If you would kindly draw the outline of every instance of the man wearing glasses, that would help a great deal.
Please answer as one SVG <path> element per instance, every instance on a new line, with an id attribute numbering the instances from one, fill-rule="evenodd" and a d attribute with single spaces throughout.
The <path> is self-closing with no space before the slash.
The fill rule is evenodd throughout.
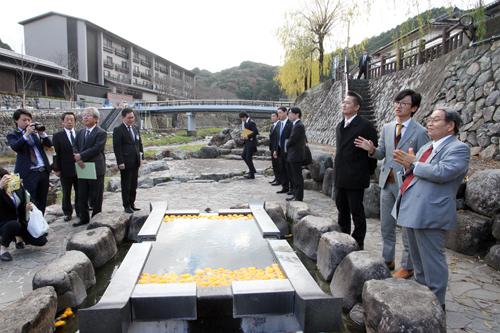
<path id="1" fill-rule="evenodd" d="M 401 165 L 394 161 L 393 154 L 396 149 L 408 152 L 411 147 L 416 152 L 424 145 L 430 141 L 427 130 L 422 126 L 411 119 L 419 108 L 421 101 L 421 95 L 410 89 L 406 89 L 399 92 L 394 99 L 396 121 L 387 124 L 382 128 L 379 146 L 375 147 L 372 142 L 361 137 L 355 140 L 356 146 L 368 151 L 370 157 L 380 160 L 384 159 L 379 179 L 379 186 L 381 187 L 380 208 L 381 231 L 383 243 L 383 256 L 389 269 L 395 270 L 396 233 L 396 221 L 391 214 L 395 202 L 398 195 L 399 189 L 402 184 L 398 184 L 395 176 Z M 403 250 L 400 269 L 392 275 L 395 277 L 408 278 L 413 275 L 413 265 L 409 253 L 406 233 L 403 229 Z"/>
<path id="2" fill-rule="evenodd" d="M 101 212 L 102 208 L 104 185 L 104 179 L 106 168 L 104 150 L 107 138 L 106 132 L 97 126 L 99 115 L 99 111 L 95 108 L 91 107 L 84 110 L 82 121 L 85 127 L 77 132 L 73 145 L 74 159 L 83 170 L 85 167 L 85 162 L 94 162 L 96 171 L 96 179 L 78 179 L 79 202 L 80 214 L 80 221 L 72 225 L 75 227 L 88 224 L 90 219 L 88 201 L 91 196 L 94 204 L 92 217 Z"/>
<path id="3" fill-rule="evenodd" d="M 415 281 L 430 288 L 434 293 L 445 310 L 445 298 L 448 276 L 448 268 L 444 251 L 445 231 L 457 228 L 456 194 L 459 187 L 469 169 L 470 149 L 467 145 L 456 138 L 461 124 L 461 118 L 457 111 L 447 108 L 439 108 L 432 113 L 431 117 L 427 119 L 428 125 L 428 132 L 433 141 L 423 146 L 415 156 L 413 149 L 407 153 L 398 149 L 394 153 L 394 160 L 404 166 L 406 178 L 401 187 L 393 212 L 397 219 L 397 223 L 407 230 L 409 248 L 415 271 Z"/>

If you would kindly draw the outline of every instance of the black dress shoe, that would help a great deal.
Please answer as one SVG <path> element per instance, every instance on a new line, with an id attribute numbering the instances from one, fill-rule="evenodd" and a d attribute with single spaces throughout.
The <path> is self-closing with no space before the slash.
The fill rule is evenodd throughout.
<path id="1" fill-rule="evenodd" d="M 84 225 L 90 223 L 87 221 L 88 222 L 82 221 L 81 220 L 76 223 L 71 224 L 74 226 L 72 227 L 76 227 Z"/>
<path id="2" fill-rule="evenodd" d="M 249 174 L 245 176 L 244 177 L 244 178 L 249 179 L 255 179 L 255 178 L 254 174 Z"/>
<path id="3" fill-rule="evenodd" d="M 301 199 L 294 199 L 291 201 L 304 201 Z"/>
<path id="4" fill-rule="evenodd" d="M 72 216 L 70 215 L 65 215 L 64 218 L 65 223 L 66 222 L 71 220 L 72 218 Z"/>
<path id="5" fill-rule="evenodd" d="M 15 246 L 17 250 L 18 249 L 24 249 L 25 247 L 25 245 L 23 241 L 19 242 L 17 242 Z"/>
<path id="6" fill-rule="evenodd" d="M 295 194 L 292 192 L 294 191 L 290 191 L 286 194 L 291 195 Z"/>
<path id="7" fill-rule="evenodd" d="M 135 206 L 131 206 L 131 209 L 134 211 L 138 211 L 142 209 Z"/>
<path id="8" fill-rule="evenodd" d="M 289 190 L 287 189 L 282 189 L 282 190 L 275 192 L 279 194 L 284 193 L 288 193 Z"/>
<path id="9" fill-rule="evenodd" d="M 270 184 L 273 186 L 278 186 L 283 185 L 281 183 L 277 182 L 275 183 Z"/>
<path id="10" fill-rule="evenodd" d="M 277 179 L 275 179 L 269 182 L 270 184 L 278 182 L 277 181 Z"/>
<path id="11" fill-rule="evenodd" d="M 2 254 L 1 255 L 0 257 L 1 261 L 12 261 L 12 257 L 11 257 L 10 253 L 6 252 Z"/>
<path id="12" fill-rule="evenodd" d="M 289 197 L 291 198 L 286 198 L 287 201 L 295 201 L 295 197 Z"/>
<path id="13" fill-rule="evenodd" d="M 134 212 L 131 207 L 125 207 L 124 210 L 125 213 L 129 213 L 130 214 Z"/>

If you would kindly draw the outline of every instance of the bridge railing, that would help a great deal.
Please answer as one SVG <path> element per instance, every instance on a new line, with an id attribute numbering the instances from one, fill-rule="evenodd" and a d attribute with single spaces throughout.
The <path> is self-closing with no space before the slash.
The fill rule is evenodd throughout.
<path id="1" fill-rule="evenodd" d="M 147 107 L 164 106 L 178 106 L 201 105 L 231 105 L 254 106 L 277 107 L 282 106 L 289 107 L 293 105 L 293 102 L 262 101 L 256 100 L 217 100 L 180 100 L 156 102 L 135 102 L 135 108 L 138 109 Z"/>

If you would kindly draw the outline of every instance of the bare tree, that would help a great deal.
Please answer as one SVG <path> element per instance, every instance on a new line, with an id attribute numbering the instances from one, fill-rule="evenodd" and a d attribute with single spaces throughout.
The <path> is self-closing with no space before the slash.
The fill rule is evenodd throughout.
<path id="1" fill-rule="evenodd" d="M 36 65 L 34 61 L 29 61 L 27 56 L 24 51 L 24 47 L 23 47 L 20 54 L 20 57 L 15 60 L 17 65 L 16 69 L 18 80 L 16 80 L 17 86 L 18 91 L 21 91 L 23 97 L 22 100 L 22 107 L 25 108 L 25 100 L 27 92 L 31 89 L 36 82 L 36 77 L 34 76 L 34 72 Z"/>
<path id="2" fill-rule="evenodd" d="M 63 67 L 67 68 L 68 72 L 64 79 L 65 85 L 67 87 L 70 100 L 74 103 L 76 92 L 76 87 L 79 83 L 78 64 L 78 57 L 73 53 L 57 52 L 53 59 L 55 63 Z"/>

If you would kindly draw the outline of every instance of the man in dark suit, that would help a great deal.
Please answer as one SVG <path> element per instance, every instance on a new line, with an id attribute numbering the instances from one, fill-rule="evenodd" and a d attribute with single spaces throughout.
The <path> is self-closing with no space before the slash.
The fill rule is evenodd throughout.
<path id="1" fill-rule="evenodd" d="M 290 136 L 291 131 L 293 124 L 288 118 L 288 111 L 285 106 L 281 106 L 278 110 L 278 116 L 280 120 L 279 129 L 279 134 L 276 138 L 278 143 L 275 146 L 276 150 L 273 152 L 273 156 L 278 159 L 280 174 L 280 180 L 282 187 L 281 191 L 277 191 L 277 193 L 287 193 L 293 196 L 293 191 L 292 193 L 293 186 L 289 162 L 287 160 L 287 156 L 286 143 Z"/>
<path id="2" fill-rule="evenodd" d="M 412 148 L 408 153 L 398 149 L 394 153 L 394 160 L 404 166 L 406 178 L 401 187 L 400 192 L 393 210 L 393 214 L 397 219 L 397 224 L 406 229 L 408 238 L 410 254 L 413 261 L 415 273 L 415 281 L 430 288 L 437 297 L 444 310 L 448 275 L 448 267 L 444 250 L 444 246 L 446 230 L 457 229 L 456 193 L 468 171 L 470 158 L 470 147 L 456 138 L 461 124 L 460 114 L 451 108 L 437 108 L 427 120 L 429 136 L 434 140 L 421 147 L 416 156 Z"/>
<path id="3" fill-rule="evenodd" d="M 113 143 L 114 153 L 116 157 L 117 164 L 121 175 L 122 201 L 125 213 L 132 213 L 141 209 L 135 205 L 136 194 L 138 179 L 138 170 L 141 165 L 143 157 L 143 147 L 141 138 L 139 128 L 133 125 L 135 120 L 134 110 L 130 108 L 126 108 L 122 110 L 122 124 L 114 128 L 113 133 Z"/>
<path id="4" fill-rule="evenodd" d="M 371 60 L 371 58 L 368 54 L 366 50 L 363 50 L 363 56 L 359 58 L 358 70 L 359 68 L 358 80 L 360 79 L 362 74 L 364 74 L 364 79 L 368 78 L 367 77 L 367 72 L 368 64 Z"/>
<path id="5" fill-rule="evenodd" d="M 30 112 L 24 109 L 20 109 L 14 112 L 13 118 L 16 124 L 16 129 L 7 135 L 7 139 L 11 148 L 17 153 L 16 163 L 14 172 L 19 173 L 20 177 L 23 181 L 24 188 L 31 194 L 31 200 L 41 212 L 45 213 L 46 203 L 49 185 L 50 165 L 44 149 L 53 149 L 51 139 L 46 135 L 45 131 L 37 130 L 31 122 L 32 116 Z"/>
<path id="6" fill-rule="evenodd" d="M 278 118 L 278 114 L 276 110 L 271 114 L 271 118 L 272 124 L 270 129 L 269 138 L 269 147 L 271 154 L 272 166 L 274 174 L 274 180 L 270 182 L 273 186 L 282 184 L 280 183 L 279 168 L 279 164 L 278 159 L 274 156 L 273 152 L 277 150 L 276 145 L 277 147 L 277 138 L 279 135 L 280 125 L 279 127 L 280 122 Z"/>
<path id="7" fill-rule="evenodd" d="M 78 179 L 79 195 L 80 221 L 72 225 L 79 226 L 89 223 L 90 219 L 88 202 L 91 195 L 94 203 L 92 217 L 101 212 L 102 208 L 104 185 L 104 179 L 106 168 L 104 150 L 107 138 L 106 132 L 97 126 L 99 115 L 99 111 L 95 108 L 91 107 L 84 110 L 82 121 L 85 127 L 77 132 L 73 145 L 74 159 L 81 168 L 85 168 L 85 162 L 91 162 L 95 163 L 96 175 L 96 179 Z"/>
<path id="8" fill-rule="evenodd" d="M 358 137 L 362 137 L 372 141 L 373 145 L 377 147 L 377 133 L 373 124 L 368 120 L 357 114 L 362 104 L 362 98 L 359 94 L 349 91 L 342 105 L 342 113 L 345 118 L 336 126 L 336 151 L 334 169 L 334 183 L 336 204 L 338 211 L 338 221 L 343 233 L 351 234 L 351 213 L 353 221 L 355 227 L 352 236 L 357 242 L 361 250 L 364 248 L 364 240 L 366 232 L 366 221 L 363 203 L 364 189 L 369 187 L 370 179 L 370 174 L 374 172 L 377 162 L 375 159 L 370 158 L 364 149 L 355 146 L 354 142 Z"/>
<path id="9" fill-rule="evenodd" d="M 243 177 L 249 179 L 254 179 L 255 177 L 256 170 L 253 163 L 253 155 L 257 150 L 258 142 L 257 135 L 259 134 L 258 129 L 254 121 L 249 118 L 248 114 L 244 111 L 239 113 L 239 117 L 244 124 L 244 128 L 253 132 L 245 136 L 244 135 L 245 142 L 243 151 L 241 156 L 249 168 L 249 173 Z"/>
<path id="10" fill-rule="evenodd" d="M 73 207 L 71 201 L 71 192 L 73 186 L 75 193 L 75 211 L 77 216 L 79 216 L 79 205 L 78 201 L 79 197 L 78 190 L 78 179 L 76 173 L 74 156 L 72 144 L 75 139 L 75 133 L 74 129 L 75 121 L 75 116 L 73 112 L 65 112 L 62 117 L 62 124 L 64 128 L 62 131 L 58 132 L 53 135 L 53 141 L 55 153 L 53 160 L 55 167 L 55 173 L 60 179 L 63 197 L 62 200 L 62 208 L 64 215 L 64 221 L 68 221 L 72 219 Z"/>
<path id="11" fill-rule="evenodd" d="M 290 164 L 290 169 L 293 181 L 293 197 L 285 199 L 288 201 L 303 201 L 304 183 L 302 172 L 302 163 L 305 157 L 306 136 L 304 124 L 300 121 L 301 115 L 301 110 L 297 107 L 293 107 L 289 109 L 289 118 L 293 123 L 290 137 L 286 144 L 288 155 L 287 160 Z"/>

